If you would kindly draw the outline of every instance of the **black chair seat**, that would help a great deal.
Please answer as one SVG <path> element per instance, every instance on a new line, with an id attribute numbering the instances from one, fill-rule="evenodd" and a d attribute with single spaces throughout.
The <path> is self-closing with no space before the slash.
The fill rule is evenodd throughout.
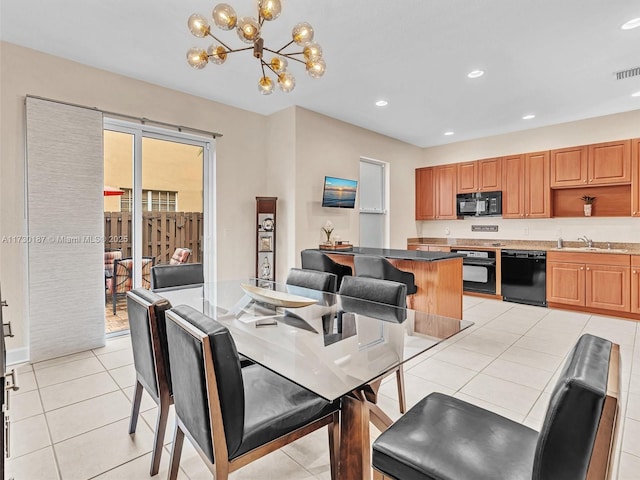
<path id="1" fill-rule="evenodd" d="M 245 413 L 242 443 L 236 452 L 230 453 L 230 458 L 234 458 L 278 438 L 339 409 L 339 402 L 331 403 L 311 392 L 258 365 L 242 368 L 242 374 L 245 390 Z"/>
<path id="2" fill-rule="evenodd" d="M 536 431 L 486 410 L 453 397 L 434 393 L 420 401 L 374 442 L 372 460 L 374 467 L 393 478 L 405 480 L 530 480 L 538 435 Z M 427 428 L 416 428 L 424 424 Z"/>

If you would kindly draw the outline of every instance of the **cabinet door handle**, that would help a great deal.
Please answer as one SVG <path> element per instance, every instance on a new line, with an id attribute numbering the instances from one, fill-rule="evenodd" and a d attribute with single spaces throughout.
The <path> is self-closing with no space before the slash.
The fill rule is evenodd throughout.
<path id="1" fill-rule="evenodd" d="M 584 271 L 584 267 L 580 267 L 581 272 L 583 269 Z"/>
<path id="2" fill-rule="evenodd" d="M 591 268 L 587 267 L 587 271 L 590 271 L 590 269 Z"/>
<path id="3" fill-rule="evenodd" d="M 635 270 L 633 270 L 633 274 L 637 274 L 637 271 Z"/>

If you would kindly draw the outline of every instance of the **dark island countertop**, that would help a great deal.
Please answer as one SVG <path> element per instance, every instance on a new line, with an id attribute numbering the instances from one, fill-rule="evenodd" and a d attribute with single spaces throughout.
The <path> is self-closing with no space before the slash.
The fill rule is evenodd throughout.
<path id="1" fill-rule="evenodd" d="M 317 250 L 327 254 L 338 255 L 369 255 L 380 256 L 389 259 L 409 260 L 430 262 L 446 260 L 454 258 L 463 257 L 461 254 L 445 252 L 433 252 L 414 250 L 387 249 L 364 247 L 353 247 L 352 249 L 346 250 L 327 250 L 319 249 Z"/>

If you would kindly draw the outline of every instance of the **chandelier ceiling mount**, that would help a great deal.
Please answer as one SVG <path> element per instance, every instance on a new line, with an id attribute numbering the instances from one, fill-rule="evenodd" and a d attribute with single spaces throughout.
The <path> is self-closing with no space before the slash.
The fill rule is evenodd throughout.
<path id="1" fill-rule="evenodd" d="M 229 54 L 253 49 L 253 56 L 260 61 L 262 75 L 258 82 L 258 89 L 262 95 L 270 95 L 274 89 L 274 82 L 270 75 L 274 76 L 279 87 L 284 92 L 291 92 L 295 87 L 295 78 L 288 70 L 288 60 L 302 63 L 310 77 L 319 79 L 324 73 L 326 68 L 321 46 L 314 42 L 314 29 L 308 22 L 301 22 L 292 27 L 292 40 L 277 50 L 267 48 L 261 35 L 264 22 L 276 20 L 282 11 L 281 0 L 258 0 L 258 18 L 250 17 L 238 18 L 235 11 L 229 4 L 223 3 L 216 5 L 211 13 L 214 25 L 222 30 L 227 31 L 235 29 L 240 40 L 252 46 L 233 49 L 212 33 L 210 24 L 202 14 L 192 14 L 188 20 L 188 27 L 192 34 L 198 38 L 211 37 L 216 41 L 207 48 L 193 47 L 187 53 L 187 61 L 194 69 L 202 69 L 209 63 L 220 65 L 225 62 Z M 284 51 L 293 45 L 302 47 L 302 51 Z M 265 52 L 273 53 L 273 57 L 267 62 L 264 58 Z"/>

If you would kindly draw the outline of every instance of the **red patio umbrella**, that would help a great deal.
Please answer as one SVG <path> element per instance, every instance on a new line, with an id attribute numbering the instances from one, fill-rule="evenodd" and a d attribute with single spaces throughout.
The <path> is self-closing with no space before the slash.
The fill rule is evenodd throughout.
<path id="1" fill-rule="evenodd" d="M 116 196 L 123 195 L 124 191 L 120 189 L 106 185 L 104 185 L 104 196 Z"/>

